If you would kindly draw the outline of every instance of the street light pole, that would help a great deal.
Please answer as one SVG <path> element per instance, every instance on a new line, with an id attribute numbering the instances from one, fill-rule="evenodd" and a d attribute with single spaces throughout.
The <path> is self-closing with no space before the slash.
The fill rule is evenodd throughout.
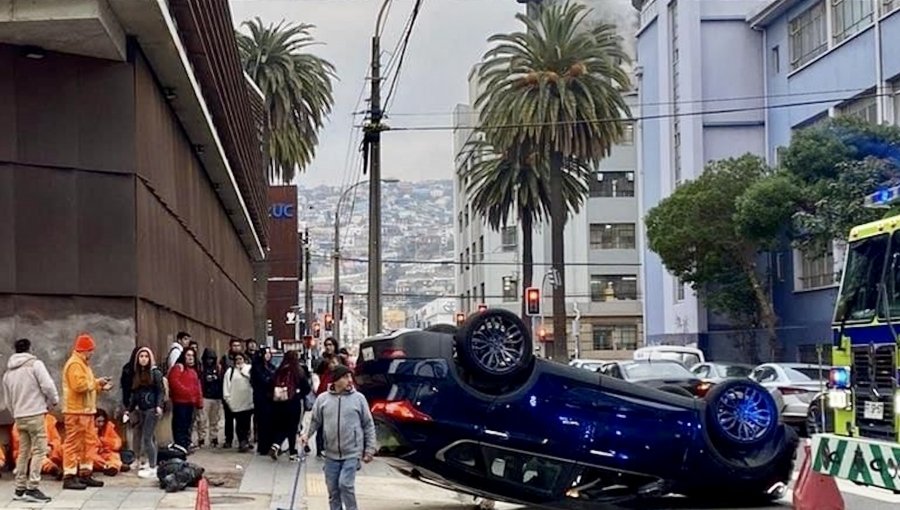
<path id="1" fill-rule="evenodd" d="M 349 193 L 359 187 L 370 183 L 370 180 L 363 180 L 347 188 L 340 196 L 336 206 L 334 222 L 334 240 L 333 263 L 333 288 L 332 313 L 334 318 L 333 335 L 338 342 L 341 343 L 340 330 L 340 321 L 338 315 L 338 311 L 340 291 L 340 260 L 341 256 L 340 239 L 340 214 L 342 205 Z M 399 179 L 382 179 L 378 184 L 389 184 L 399 182 Z"/>
<path id="2" fill-rule="evenodd" d="M 369 142 L 370 160 L 369 237 L 368 290 L 368 336 L 374 336 L 381 330 L 382 322 L 381 295 L 382 272 L 381 243 L 381 123 L 383 116 L 381 105 L 380 37 L 382 20 L 391 0 L 384 0 L 377 17 L 375 31 L 372 38 L 370 120 L 366 134 Z"/>

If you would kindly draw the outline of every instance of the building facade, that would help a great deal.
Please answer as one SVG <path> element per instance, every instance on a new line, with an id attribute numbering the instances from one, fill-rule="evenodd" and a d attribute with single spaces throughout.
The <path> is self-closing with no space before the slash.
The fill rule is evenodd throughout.
<path id="1" fill-rule="evenodd" d="M 632 351 L 643 342 L 642 319 L 642 297 L 640 291 L 640 253 L 637 161 L 632 132 L 596 168 L 589 186 L 590 192 L 583 208 L 566 223 L 565 235 L 566 270 L 567 312 L 571 325 L 580 316 L 577 329 L 573 327 L 567 340 L 571 356 L 603 358 L 630 357 Z M 515 218 L 498 231 L 492 230 L 471 206 L 466 172 L 475 162 L 465 145 L 474 134 L 472 127 L 477 124 L 477 114 L 472 107 L 478 94 L 477 68 L 469 75 L 470 103 L 456 107 L 454 138 L 456 161 L 456 176 L 454 184 L 454 205 L 457 266 L 456 283 L 459 311 L 468 314 L 478 310 L 479 305 L 504 308 L 520 314 L 524 290 L 522 280 L 522 231 Z M 534 276 L 533 286 L 542 288 L 542 317 L 534 321 L 537 327 L 552 335 L 552 296 L 550 224 L 535 224 L 533 236 Z M 636 110 L 637 95 L 628 95 L 629 105 Z"/>
<path id="2" fill-rule="evenodd" d="M 453 325 L 456 321 L 455 316 L 457 308 L 457 300 L 453 298 L 440 298 L 434 300 L 419 308 L 408 320 L 407 327 L 423 329 L 440 324 L 448 324 Z"/>
<path id="3" fill-rule="evenodd" d="M 241 71 L 228 6 L 199 1 L 137 2 L 113 0 L 18 2 L 0 14 L 0 166 L 0 286 L 0 351 L 7 355 L 15 338 L 30 337 L 38 354 L 56 375 L 79 332 L 92 333 L 98 345 L 94 363 L 99 374 L 118 374 L 135 345 L 147 345 L 162 354 L 179 330 L 189 331 L 201 346 L 223 349 L 229 338 L 254 335 L 254 263 L 264 259 L 267 247 L 265 184 L 262 148 L 263 99 Z"/>
<path id="4" fill-rule="evenodd" d="M 765 158 L 770 165 L 777 165 L 781 148 L 788 146 L 793 132 L 830 116 L 853 115 L 872 122 L 897 124 L 900 107 L 900 55 L 892 50 L 900 43 L 900 0 L 746 0 L 694 2 L 682 0 L 634 0 L 642 16 L 637 40 L 641 103 L 646 119 L 639 122 L 638 133 L 643 185 L 643 214 L 673 191 L 680 181 L 695 177 L 708 161 L 750 152 Z M 779 321 L 778 334 L 785 359 L 815 360 L 815 344 L 827 341 L 844 251 L 839 240 L 824 256 L 810 256 L 787 246 L 760 258 L 767 275 Z M 727 321 L 706 312 L 691 291 L 677 284 L 652 252 L 643 251 L 647 304 L 646 325 L 649 343 L 699 343 L 712 352 L 726 353 L 733 339 Z"/>
<path id="5" fill-rule="evenodd" d="M 268 215 L 270 244 L 268 258 L 269 264 L 267 302 L 268 345 L 280 346 L 282 342 L 299 340 L 305 332 L 298 329 L 296 323 L 287 323 L 287 312 L 298 312 L 300 279 L 302 260 L 298 227 L 298 195 L 296 186 L 269 186 L 268 191 Z M 295 316 L 295 321 L 303 321 L 303 315 Z"/>

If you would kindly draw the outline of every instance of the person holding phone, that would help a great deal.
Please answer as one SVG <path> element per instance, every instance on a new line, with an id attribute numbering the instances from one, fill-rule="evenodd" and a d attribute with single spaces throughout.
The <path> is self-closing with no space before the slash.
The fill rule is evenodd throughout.
<path id="1" fill-rule="evenodd" d="M 84 490 L 88 487 L 102 487 L 104 483 L 92 477 L 93 465 L 89 449 L 99 441 L 94 420 L 97 409 L 97 397 L 100 392 L 112 390 L 111 378 L 107 377 L 96 378 L 89 364 L 95 349 L 95 340 L 87 333 L 79 335 L 76 339 L 73 352 L 63 368 L 62 380 L 63 396 L 63 413 L 66 432 L 63 447 L 63 488 L 70 490 Z"/>

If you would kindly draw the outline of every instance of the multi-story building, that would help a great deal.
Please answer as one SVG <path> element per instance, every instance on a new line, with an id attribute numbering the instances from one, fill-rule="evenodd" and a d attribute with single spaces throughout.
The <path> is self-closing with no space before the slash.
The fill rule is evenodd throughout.
<path id="1" fill-rule="evenodd" d="M 571 320 L 580 313 L 580 327 L 569 337 L 570 354 L 605 358 L 626 357 L 642 342 L 640 276 L 640 250 L 636 163 L 636 151 L 630 130 L 627 139 L 613 148 L 611 155 L 600 163 L 590 184 L 590 195 L 581 211 L 569 219 L 565 232 L 567 314 Z M 475 163 L 465 144 L 473 135 L 472 126 L 477 124 L 477 114 L 470 105 L 459 105 L 455 112 L 455 139 L 456 168 L 454 212 L 457 266 L 456 282 L 460 311 L 471 314 L 481 304 L 520 312 L 523 293 L 521 258 L 522 231 L 515 218 L 498 231 L 491 230 L 469 203 L 469 183 L 464 172 Z M 535 225 L 533 237 L 534 275 L 533 286 L 543 288 L 544 329 L 552 332 L 551 307 L 552 284 L 549 271 L 551 259 L 550 227 L 549 222 Z M 470 104 L 474 104 L 477 92 L 477 68 L 470 75 Z M 636 95 L 628 95 L 630 106 L 636 107 Z"/>
<path id="2" fill-rule="evenodd" d="M 0 12 L 0 203 L 0 328 L 5 340 L 30 336 L 39 355 L 55 373 L 60 368 L 78 333 L 93 334 L 98 346 L 93 362 L 102 374 L 117 374 L 136 345 L 146 345 L 163 354 L 179 330 L 189 331 L 201 345 L 223 351 L 229 338 L 253 336 L 255 291 L 267 282 L 254 280 L 254 268 L 266 255 L 266 187 L 262 145 L 263 96 L 242 71 L 227 4 L 185 0 L 154 2 L 90 0 L 5 3 Z M 10 343 L 3 341 L 0 351 L 8 355 Z"/>
<path id="3" fill-rule="evenodd" d="M 646 119 L 638 123 L 643 191 L 643 213 L 670 194 L 681 180 L 694 178 L 707 161 L 749 152 L 765 157 L 769 164 L 777 166 L 780 149 L 788 145 L 793 132 L 830 116 L 853 115 L 873 122 L 900 124 L 900 54 L 890 49 L 900 47 L 900 0 L 713 0 L 702 2 L 679 0 L 633 0 L 641 15 L 638 43 L 641 105 Z M 780 323 L 778 333 L 787 357 L 813 359 L 814 343 L 827 341 L 843 245 L 836 241 L 831 251 L 822 256 L 810 256 L 787 246 L 764 258 Z M 673 280 L 653 253 L 644 250 L 645 289 L 658 288 L 663 292 L 647 294 L 646 326 L 650 342 L 698 342 L 716 350 L 717 332 L 731 328 L 726 322 L 707 313 L 690 291 Z"/>
<path id="4" fill-rule="evenodd" d="M 412 315 L 407 319 L 407 326 L 411 328 L 425 328 L 440 324 L 449 324 L 451 325 L 455 323 L 455 315 L 457 308 L 457 300 L 453 298 L 438 298 L 421 307 Z"/>

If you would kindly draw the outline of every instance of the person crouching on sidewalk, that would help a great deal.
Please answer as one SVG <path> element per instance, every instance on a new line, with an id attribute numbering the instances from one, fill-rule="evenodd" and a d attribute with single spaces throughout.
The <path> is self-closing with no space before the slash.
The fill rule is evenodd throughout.
<path id="1" fill-rule="evenodd" d="M 360 393 L 355 391 L 352 385 L 352 374 L 349 368 L 339 364 L 331 373 L 332 383 L 327 391 L 318 396 L 313 407 L 309 430 L 316 430 L 320 424 L 323 425 L 325 438 L 325 458 L 324 469 L 329 501 L 330 510 L 358 510 L 355 492 L 355 484 L 356 472 L 361 468 L 360 461 L 367 463 L 372 462 L 376 449 L 376 437 L 374 421 L 366 398 Z M 301 436 L 301 441 L 304 446 L 308 443 L 308 435 L 304 432 Z"/>
<path id="2" fill-rule="evenodd" d="M 63 411 L 65 427 L 65 436 L 63 448 L 63 489 L 76 490 L 84 490 L 88 487 L 102 487 L 104 483 L 92 478 L 93 464 L 90 452 L 99 440 L 94 420 L 97 409 L 96 404 L 98 392 L 112 390 L 112 385 L 108 377 L 95 378 L 89 363 L 95 348 L 95 342 L 89 334 L 82 334 L 77 337 L 73 352 L 63 369 Z"/>

